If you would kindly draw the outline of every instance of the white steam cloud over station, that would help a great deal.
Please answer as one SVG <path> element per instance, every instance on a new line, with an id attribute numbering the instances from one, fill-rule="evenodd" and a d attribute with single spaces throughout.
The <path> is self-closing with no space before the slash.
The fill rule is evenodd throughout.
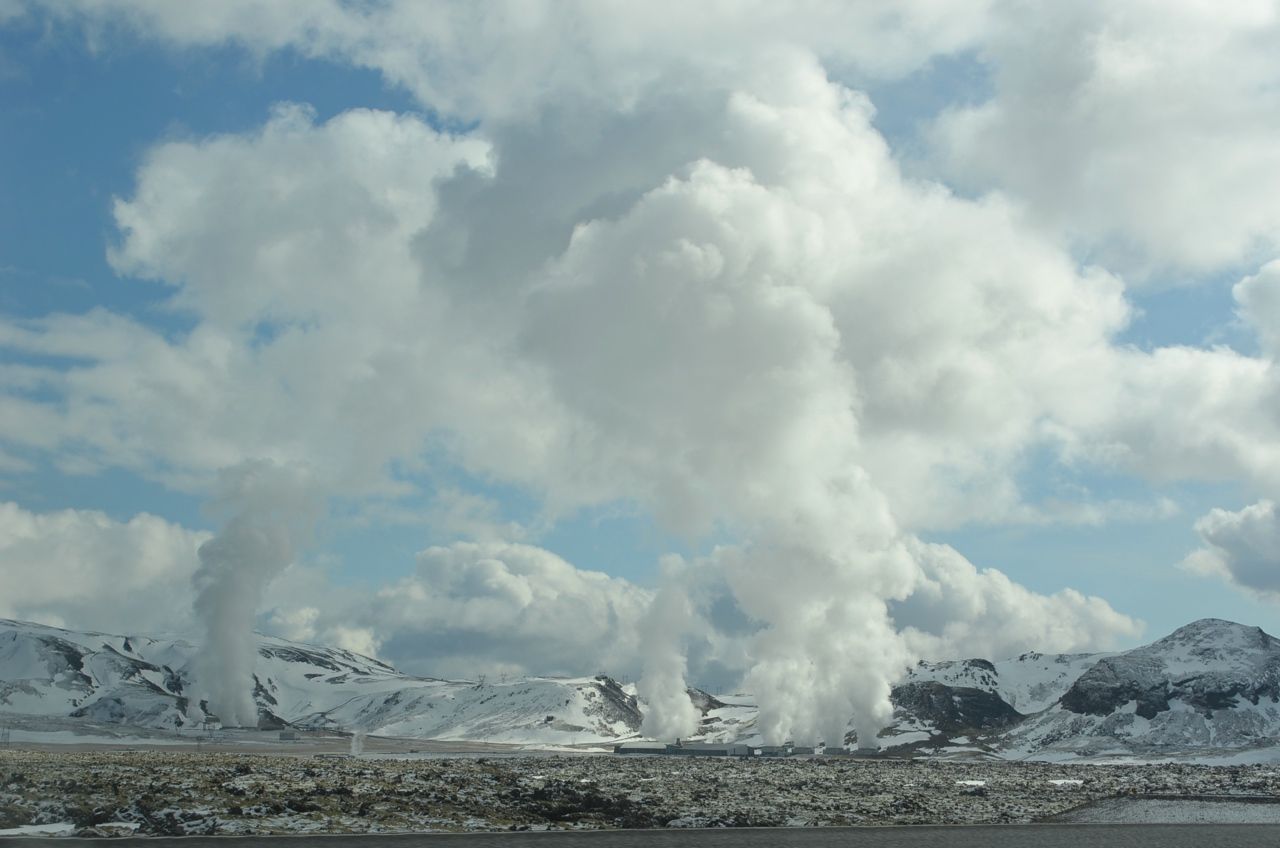
<path id="1" fill-rule="evenodd" d="M 1197 4 L 1082 4 L 1031 44 L 1037 21 L 1003 13 L 1001 4 L 904 4 L 891 20 L 866 3 L 807 4 L 799 14 L 715 4 L 518 4 L 501 13 L 460 4 L 217 4 L 196 23 L 177 6 L 114 0 L 86 6 L 19 4 L 67 32 L 140 37 L 186 49 L 232 44 L 265 56 L 279 49 L 377 71 L 434 117 L 354 107 L 322 120 L 304 103 L 280 103 L 251 131 L 157 141 L 141 160 L 131 192 L 115 200 L 111 265 L 118 274 L 155 281 L 192 324 L 177 334 L 109 309 L 0 321 L 0 344 L 71 363 L 39 373 L 48 396 L 8 391 L 15 445 L 131 472 L 210 499 L 221 528 L 189 559 L 165 554 L 175 598 L 190 584 L 206 639 L 198 676 L 223 723 L 253 724 L 251 630 L 260 622 L 289 637 L 329 640 L 441 675 L 499 670 L 634 675 L 647 706 L 645 732 L 667 739 L 690 734 L 699 718 L 684 690 L 712 676 L 756 693 L 765 742 L 873 741 L 889 716 L 889 687 L 920 656 L 1105 648 L 1137 636 L 1140 622 L 1081 592 L 1037 593 L 933 540 L 968 524 L 1092 523 L 1176 512 L 1170 501 L 1048 503 L 1024 496 L 1020 483 L 1030 458 L 1147 481 L 1232 479 L 1261 504 L 1280 487 L 1275 352 L 1280 217 L 1277 58 L 1255 35 L 1275 21 L 1201 11 Z M 1186 345 L 1142 349 L 1123 341 L 1135 290 L 1166 274 L 1218 274 L 1248 266 L 1235 301 L 1258 350 Z M 421 551 L 413 574 L 364 592 L 338 591 L 301 555 L 316 526 L 316 523 L 425 521 L 458 541 Z M 567 562 L 537 544 L 556 523 L 603 508 L 644 514 L 694 552 L 665 556 L 653 590 Z M 930 73 L 944 60 L 983 63 L 990 90 L 926 118 L 918 162 L 891 147 L 878 123 L 876 92 Z M 0 511 L 17 569 L 47 553 L 45 538 L 141 540 L 147 530 L 80 513 L 37 515 L 11 504 Z M 1221 514 L 1199 527 L 1213 549 L 1192 561 L 1254 585 L 1268 565 L 1230 535 L 1258 523 Z M 1046 111 L 1089 102 L 1077 119 L 1050 122 L 1083 173 L 1108 173 L 1107 186 L 1063 185 L 1049 144 L 1020 142 Z M 513 488 L 537 501 L 537 521 L 513 522 L 488 495 L 440 483 L 439 469 Z M 11 594 L 8 611 L 74 617 L 89 599 L 31 586 Z M 1240 130 L 1230 137 L 1206 131 L 1191 153 L 1164 141 L 1186 135 L 1199 103 Z M 1196 197 L 1244 192 L 1208 214 L 1170 194 L 1169 172 L 1198 181 Z M 1168 68 L 1192 62 L 1200 87 L 1162 90 Z M 1216 45 L 1175 56 L 1162 49 L 1208 27 Z M 1229 156 L 1259 176 L 1244 186 L 1222 162 Z M 1116 195 L 1115 215 L 1099 212 L 1103 189 Z M 1159 110 L 1172 97 L 1188 114 Z"/>

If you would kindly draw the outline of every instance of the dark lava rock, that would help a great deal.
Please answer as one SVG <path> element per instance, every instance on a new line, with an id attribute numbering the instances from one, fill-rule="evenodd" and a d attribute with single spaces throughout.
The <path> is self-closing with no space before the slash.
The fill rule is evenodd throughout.
<path id="1" fill-rule="evenodd" d="M 1170 709 L 1170 701 L 1181 701 L 1210 716 L 1215 711 L 1232 709 L 1244 699 L 1255 705 L 1264 700 L 1274 703 L 1280 700 L 1280 642 L 1260 629 L 1215 619 L 1204 619 L 1185 626 L 1150 645 L 1117 656 L 1105 658 L 1083 674 L 1061 698 L 1062 707 L 1078 714 L 1104 716 L 1135 700 L 1137 715 L 1149 719 Z M 1188 662 L 1205 667 L 1204 673 L 1172 675 L 1168 664 L 1185 667 Z"/>
<path id="2" fill-rule="evenodd" d="M 1080 677 L 1061 698 L 1060 702 L 1065 709 L 1075 713 L 1102 716 L 1108 715 L 1131 701 L 1137 701 L 1137 715 L 1150 719 L 1169 708 L 1169 685 L 1164 673 L 1164 663 L 1156 658 L 1129 654 L 1102 659 Z"/>
<path id="3" fill-rule="evenodd" d="M 710 694 L 700 689 L 689 687 L 687 693 L 692 703 L 700 712 L 705 717 L 710 711 L 722 708 L 727 705 L 720 701 Z"/>
<path id="4" fill-rule="evenodd" d="M 952 687 L 934 681 L 903 684 L 895 688 L 891 697 L 895 706 L 923 720 L 931 723 L 944 733 L 955 733 L 972 730 L 984 730 L 1008 727 L 1021 721 L 1025 717 L 994 693 L 972 687 Z"/>

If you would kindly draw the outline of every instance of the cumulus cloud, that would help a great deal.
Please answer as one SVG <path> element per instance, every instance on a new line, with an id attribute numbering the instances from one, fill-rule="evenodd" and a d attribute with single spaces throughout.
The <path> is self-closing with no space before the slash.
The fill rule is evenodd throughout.
<path id="1" fill-rule="evenodd" d="M 698 507 L 765 491 L 759 486 L 729 484 L 744 474 L 768 476 L 791 491 L 824 477 L 811 469 L 853 462 L 863 465 L 892 500 L 895 514 L 912 526 L 940 525 L 1009 510 L 1018 499 L 1010 477 L 1025 445 L 1041 437 L 1040 423 L 1071 397 L 1070 390 L 1111 357 L 1108 339 L 1128 317 L 1118 281 L 1102 273 L 1078 274 L 1064 253 L 1020 228 L 1014 213 L 1002 204 L 961 202 L 938 187 L 904 182 L 880 136 L 872 129 L 866 100 L 827 81 L 816 68 L 801 62 L 759 92 L 734 94 L 721 108 L 735 143 L 712 148 L 717 160 L 697 159 L 685 170 L 640 197 L 626 213 L 582 224 L 533 292 L 523 342 L 549 369 L 559 398 L 612 437 L 604 448 L 620 455 L 595 465 L 619 480 L 618 460 L 640 465 L 642 480 L 628 480 L 631 493 L 657 482 L 664 487 L 655 502 L 688 522 L 698 518 Z M 604 391 L 611 380 L 633 387 L 626 395 Z M 691 442 L 709 445 L 692 456 L 678 446 Z M 618 310 L 634 319 L 621 326 L 611 318 Z"/>
<path id="2" fill-rule="evenodd" d="M 382 466 L 393 456 L 413 461 L 426 434 L 455 415 L 466 416 L 481 439 L 487 407 L 500 399 L 505 409 L 517 408 L 521 389 L 481 363 L 487 355 L 482 344 L 469 344 L 467 328 L 451 327 L 438 297 L 421 286 L 411 242 L 433 214 L 434 183 L 461 167 L 485 167 L 486 144 L 441 135 L 416 118 L 356 109 L 317 127 L 305 108 L 284 106 L 255 134 L 159 145 L 142 166 L 135 196 L 114 206 L 122 237 L 110 255 L 119 271 L 167 281 L 176 287 L 172 305 L 199 317 L 194 331 L 175 340 L 127 317 L 100 311 L 2 323 L 0 344 L 57 361 L 22 377 L 77 400 L 56 415 L 23 393 L 7 392 L 4 400 L 15 424 L 11 438 L 23 447 L 44 448 L 59 440 L 58 461 L 123 467 L 164 476 L 173 486 L 202 487 L 219 470 L 251 457 L 303 463 L 321 454 L 318 485 L 395 494 L 381 479 Z M 477 381 L 489 384 L 490 393 L 470 390 Z"/>
<path id="3" fill-rule="evenodd" d="M 600 572 L 576 568 L 551 552 L 521 543 L 464 543 L 428 548 L 418 555 L 416 573 L 382 589 L 361 608 L 342 611 L 348 624 L 368 628 L 379 641 L 381 653 L 410 671 L 440 676 L 472 677 L 485 671 L 499 672 L 583 675 L 607 669 L 619 674 L 635 668 L 637 624 L 648 605 L 650 592 Z"/>
<path id="4" fill-rule="evenodd" d="M 1048 596 L 1032 592 L 996 569 L 978 569 L 950 546 L 917 542 L 911 544 L 913 555 L 921 567 L 920 581 L 909 596 L 890 605 L 896 625 L 907 632 L 907 641 L 919 655 L 927 657 L 972 656 L 1002 658 L 1029 650 L 1027 645 L 1044 652 L 1060 652 L 1114 649 L 1141 635 L 1142 623 L 1115 611 L 1103 599 L 1066 589 Z"/>
<path id="5" fill-rule="evenodd" d="M 94 367 L 26 372 L 19 379 L 83 397 L 65 417 L 15 391 L 3 399 L 23 446 L 57 450 L 62 462 L 125 465 L 182 485 L 252 454 L 293 461 L 326 454 L 326 470 L 349 490 L 396 492 L 383 473 L 389 462 L 418 461 L 424 438 L 442 435 L 464 463 L 537 488 L 562 509 L 624 497 L 648 500 L 678 524 L 706 527 L 707 492 L 737 491 L 704 474 L 745 454 L 781 462 L 767 409 L 786 427 L 831 413 L 834 428 L 857 433 L 857 456 L 907 527 L 937 528 L 1026 514 L 1015 479 L 1029 445 L 1045 443 L 1086 459 L 1158 476 L 1192 476 L 1227 467 L 1272 480 L 1274 463 L 1257 457 L 1273 427 L 1255 399 L 1274 391 L 1258 362 L 1223 351 L 1167 350 L 1146 357 L 1110 346 L 1128 316 L 1119 281 L 1099 270 L 1080 272 L 1066 253 L 1028 230 L 1015 207 L 996 199 L 960 202 L 938 186 L 905 182 L 872 124 L 867 100 L 827 80 L 812 58 L 796 52 L 741 80 L 736 94 L 703 77 L 668 99 L 639 95 L 622 111 L 579 99 L 523 122 L 511 116 L 494 124 L 487 140 L 442 136 L 414 118 L 356 109 L 318 127 L 302 107 L 282 107 L 259 133 L 161 145 L 146 158 L 134 196 L 115 205 L 122 238 L 111 254 L 117 269 L 174 284 L 174 302 L 202 316 L 196 330 L 177 345 L 119 315 L 55 316 L 0 328 L 0 338 L 25 351 L 101 360 Z M 776 376 L 747 407 L 726 405 L 734 357 Z M 685 465 L 674 442 L 714 430 L 732 437 Z M 628 299 L 647 322 L 631 337 L 609 319 Z M 1190 403 L 1192 436 L 1171 432 L 1161 408 Z M 779 416 L 784 391 L 807 393 L 816 415 Z M 634 378 L 635 404 L 610 410 L 592 404 L 626 402 L 604 386 Z M 706 304 L 667 322 L 658 295 Z M 157 23 L 164 11 L 140 6 L 135 13 L 178 40 L 206 38 Z M 660 369 L 678 368 L 697 343 L 709 354 L 674 383 Z M 735 412 L 761 424 L 752 444 L 732 436 Z M 647 448 L 609 428 L 650 421 Z M 1227 426 L 1256 420 L 1252 438 L 1233 440 Z M 634 257 L 611 285 L 613 252 Z M 231 38 L 229 16 L 208 31 Z M 379 438 L 352 441 L 348 434 L 372 429 Z M 742 307 L 762 297 L 754 318 Z M 753 289 L 745 268 L 767 284 Z"/>
<path id="6" fill-rule="evenodd" d="M 492 144 L 444 138 L 412 118 L 355 110 L 317 127 L 303 109 L 283 108 L 256 134 L 162 145 L 146 159 L 134 197 L 115 206 L 124 237 L 111 254 L 117 268 L 174 284 L 174 301 L 201 317 L 192 333 L 173 341 L 127 318 L 103 313 L 4 322 L 0 341 L 25 352 L 83 360 L 25 375 L 78 400 L 61 416 L 22 393 L 6 393 L 19 443 L 87 462 L 130 467 L 183 485 L 248 456 L 318 463 L 321 480 L 348 493 L 396 493 L 386 466 L 420 461 L 425 439 L 440 437 L 465 465 L 542 490 L 555 511 L 622 497 L 646 502 L 690 530 L 738 510 L 720 501 L 762 490 L 740 484 L 740 473 L 788 476 L 802 486 L 818 451 L 842 453 L 867 468 L 909 526 L 940 526 L 1009 511 L 1019 499 L 1010 478 L 1027 443 L 1041 437 L 1040 424 L 1109 360 L 1107 340 L 1127 315 L 1117 282 L 1103 273 L 1077 274 L 1063 253 L 1019 229 L 1015 215 L 996 202 L 970 203 L 903 181 L 870 120 L 867 101 L 828 81 L 810 61 L 788 65 L 760 92 L 690 100 L 686 140 L 616 180 L 558 195 L 559 232 L 503 254 L 521 219 L 496 227 L 491 209 L 522 210 L 530 175 L 558 172 L 568 184 L 576 162 L 522 156 L 527 133 L 499 134 Z M 606 134 L 586 159 L 604 162 L 616 136 Z M 606 198 L 618 209 L 607 218 L 590 217 Z"/>
<path id="7" fill-rule="evenodd" d="M 458 169 L 488 169 L 488 145 L 481 139 L 449 136 L 433 130 L 419 118 L 354 108 L 317 127 L 309 106 L 280 103 L 258 132 L 160 144 L 146 155 L 132 198 L 115 200 L 112 212 L 121 237 L 108 255 L 117 272 L 175 285 L 173 306 L 194 311 L 208 322 L 227 329 L 267 324 L 273 332 L 339 315 L 354 323 L 373 309 L 385 316 L 391 302 L 408 297 L 417 281 L 405 264 L 409 238 L 431 220 L 435 210 L 435 185 Z M 317 280 L 342 280 L 344 285 L 316 285 Z M 221 249 L 232 243 L 241 248 L 231 253 Z"/>
<path id="8" fill-rule="evenodd" d="M 190 531 L 151 514 L 140 514 L 125 522 L 117 522 L 101 512 L 82 510 L 31 512 L 10 501 L 0 506 L 0 616 L 80 629 L 99 629 L 111 632 L 157 632 L 181 629 L 190 618 L 190 579 L 198 564 L 196 549 L 210 537 L 207 533 Z"/>
<path id="9" fill-rule="evenodd" d="M 333 616 L 322 617 L 320 608 L 313 606 L 289 606 L 272 609 L 263 623 L 264 631 L 292 641 L 336 647 L 369 657 L 378 658 L 382 640 L 371 626 L 357 626 L 333 621 L 323 622 Z"/>
<path id="10" fill-rule="evenodd" d="M 424 520 L 439 535 L 456 539 L 486 542 L 495 541 L 519 542 L 539 528 L 526 526 L 517 522 L 505 520 L 501 517 L 501 505 L 493 498 L 450 487 L 438 487 L 427 510 L 413 510 L 405 513 L 405 519 Z"/>
<path id="11" fill-rule="evenodd" d="M 1264 491 L 1280 485 L 1280 423 L 1273 414 L 1279 388 L 1273 363 L 1267 358 L 1246 356 L 1228 348 L 1201 349 L 1177 346 L 1157 349 L 1148 354 L 1129 349 L 1114 350 L 1105 361 L 1106 379 L 1092 379 L 1074 403 L 1063 405 L 1061 417 L 1047 424 L 1066 458 L 1135 475 L 1153 481 L 1190 480 L 1239 480 Z"/>
<path id="12" fill-rule="evenodd" d="M 1193 572 L 1222 578 L 1236 585 L 1275 600 L 1280 598 L 1280 515 L 1273 501 L 1263 500 L 1236 511 L 1215 508 L 1196 522 L 1195 527 L 1203 543 L 1203 547 L 1189 554 L 1182 564 Z"/>
<path id="13" fill-rule="evenodd" d="M 937 122 L 934 141 L 948 178 L 972 190 L 999 189 L 1023 201 L 1037 221 L 1069 235 L 1088 256 L 1134 275 L 1194 276 L 1275 255 L 1280 246 L 1280 74 L 1273 46 L 1280 33 L 1280 16 L 1273 2 L 1247 2 L 1225 7 L 1195 1 L 1099 1 L 1067 4 L 1008 4 L 983 41 L 982 54 L 994 80 L 994 97 L 983 103 L 951 109 Z"/>
<path id="14" fill-rule="evenodd" d="M 953 8 L 927 0 L 904 0 L 888 12 L 879 3 L 812 0 L 801 11 L 760 0 L 682 3 L 671 0 L 639 4 L 616 2 L 501 2 L 479 7 L 461 0 L 440 0 L 427 4 L 402 0 L 373 4 L 297 0 L 265 6 L 240 0 L 191 11 L 148 0 L 100 0 L 75 6 L 30 0 L 13 3 L 80 28 L 95 46 L 123 33 L 185 46 L 239 44 L 259 55 L 283 49 L 378 70 L 387 79 L 410 90 L 425 107 L 466 118 L 528 117 L 561 100 L 587 101 L 597 108 L 628 107 L 646 91 L 680 89 L 693 74 L 720 88 L 736 84 L 742 75 L 787 53 L 815 51 L 851 74 L 891 78 L 911 72 L 936 55 L 971 48 L 986 30 L 994 3 L 984 1 Z"/>
<path id="15" fill-rule="evenodd" d="M 1233 294 L 1241 318 L 1255 333 L 1266 355 L 1274 362 L 1280 353 L 1280 260 L 1273 260 L 1265 265 L 1255 274 L 1245 277 L 1233 287 Z"/>

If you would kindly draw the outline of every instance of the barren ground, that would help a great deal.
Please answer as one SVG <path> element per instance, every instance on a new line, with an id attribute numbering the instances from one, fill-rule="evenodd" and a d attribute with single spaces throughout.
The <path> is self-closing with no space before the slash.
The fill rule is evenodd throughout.
<path id="1" fill-rule="evenodd" d="M 1094 799 L 1136 795 L 1240 795 L 1280 797 L 1280 774 L 1269 766 L 1099 765 L 828 759 L 740 760 L 621 756 L 377 756 L 346 759 L 217 752 L 0 750 L 0 828 L 67 822 L 84 836 L 130 829 L 145 834 L 255 834 L 301 832 L 334 833 L 735 826 L 1008 823 L 1035 821 Z"/>

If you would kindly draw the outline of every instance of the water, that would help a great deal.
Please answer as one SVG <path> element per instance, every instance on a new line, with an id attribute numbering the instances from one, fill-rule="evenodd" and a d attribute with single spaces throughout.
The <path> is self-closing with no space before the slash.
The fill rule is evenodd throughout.
<path id="1" fill-rule="evenodd" d="M 1280 824 L 1280 803 L 1255 801 L 1251 802 L 1217 799 L 1192 799 L 1114 798 L 1099 801 L 1054 817 L 1055 821 L 1069 823 L 1150 824 Z"/>

